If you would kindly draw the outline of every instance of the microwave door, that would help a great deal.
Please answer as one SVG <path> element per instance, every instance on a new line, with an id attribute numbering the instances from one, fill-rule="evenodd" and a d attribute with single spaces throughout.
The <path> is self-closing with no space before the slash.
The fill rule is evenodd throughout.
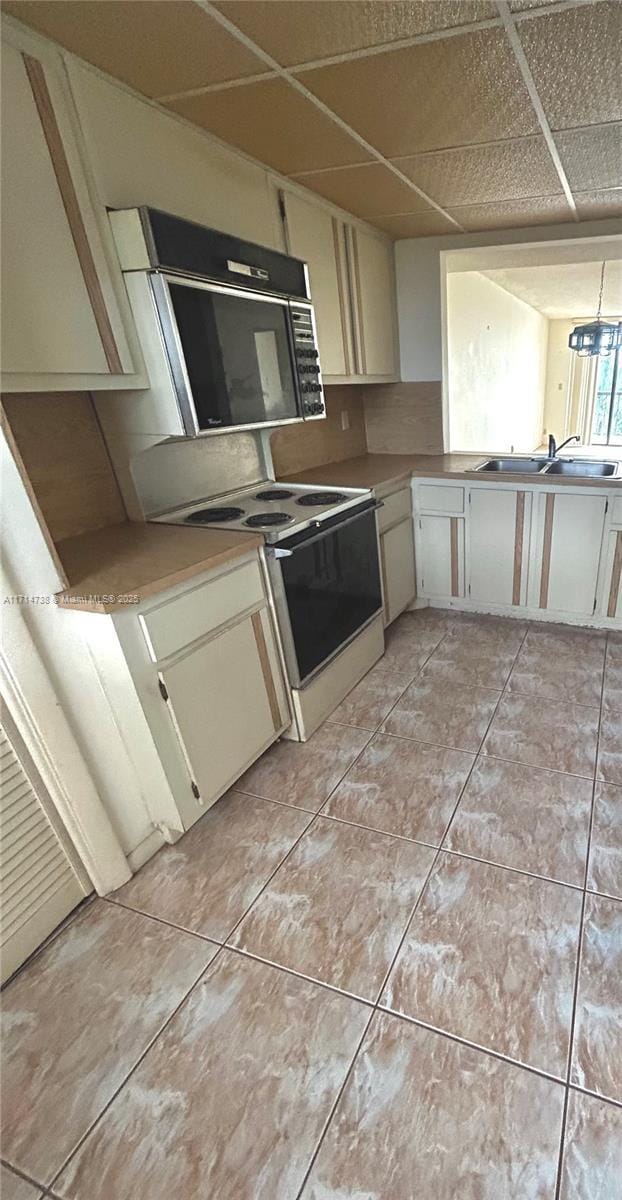
<path id="1" fill-rule="evenodd" d="M 285 300 L 190 280 L 166 277 L 166 287 L 177 352 L 180 357 L 198 432 L 247 427 L 298 419 L 300 415 L 288 304 Z"/>

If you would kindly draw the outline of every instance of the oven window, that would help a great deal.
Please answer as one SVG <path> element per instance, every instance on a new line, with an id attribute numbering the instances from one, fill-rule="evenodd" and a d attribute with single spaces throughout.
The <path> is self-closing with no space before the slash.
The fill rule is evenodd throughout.
<path id="1" fill-rule="evenodd" d="M 201 430 L 294 418 L 299 415 L 288 329 L 289 314 L 287 305 L 215 292 L 202 288 L 170 283 L 170 293 L 192 392 L 198 425 Z"/>
<path id="2" fill-rule="evenodd" d="M 381 608 L 381 590 L 377 546 L 375 515 L 373 511 L 342 527 L 337 526 L 323 537 L 307 546 L 303 543 L 296 546 L 291 557 L 281 558 L 280 563 L 301 682 L 334 653 Z"/>

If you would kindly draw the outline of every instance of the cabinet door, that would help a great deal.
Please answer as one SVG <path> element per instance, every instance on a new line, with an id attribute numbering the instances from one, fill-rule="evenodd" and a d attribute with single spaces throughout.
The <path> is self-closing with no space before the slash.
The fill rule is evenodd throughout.
<path id="1" fill-rule="evenodd" d="M 359 374 L 373 376 L 395 376 L 397 371 L 397 329 L 393 245 L 353 225 L 349 230 L 350 246 L 350 263 L 352 278 L 352 288 L 355 310 L 355 323 Z"/>
<path id="2" fill-rule="evenodd" d="M 286 192 L 282 194 L 284 204 L 288 247 L 290 254 L 308 263 L 312 300 L 314 305 L 321 364 L 324 375 L 350 375 L 355 371 L 351 349 L 351 330 L 344 263 L 343 227 L 340 222 L 321 206 L 307 202 L 294 193 Z"/>
<path id="3" fill-rule="evenodd" d="M 550 492 L 540 497 L 541 550 L 538 607 L 552 611 L 592 616 L 595 610 L 597 586 L 606 507 L 606 496 L 567 494 L 560 492 Z"/>
<path id="4" fill-rule="evenodd" d="M 99 379 L 134 371 L 94 214 L 90 210 L 86 184 L 81 172 L 70 116 L 64 109 L 65 95 L 60 76 L 60 58 L 56 67 L 6 40 L 2 48 L 3 149 L 2 158 L 2 358 L 3 386 L 8 390 L 48 390 L 96 386 Z"/>
<path id="5" fill-rule="evenodd" d="M 601 605 L 601 614 L 606 617 L 616 619 L 622 623 L 622 529 L 609 531 L 605 547 L 604 593 Z"/>
<path id="6" fill-rule="evenodd" d="M 508 606 L 526 604 L 530 512 L 531 508 L 531 495 L 519 490 L 472 488 L 470 492 L 469 509 L 468 556 L 469 597 L 482 603 Z"/>
<path id="7" fill-rule="evenodd" d="M 197 785 L 204 808 L 217 799 L 274 740 L 289 721 L 281 679 L 278 672 L 274 638 L 268 613 L 264 609 L 230 627 L 159 672 L 168 694 L 168 703 L 193 781 Z M 197 807 L 197 818 L 202 811 Z"/>
<path id="8" fill-rule="evenodd" d="M 384 600 L 385 625 L 390 624 L 407 606 L 415 597 L 415 566 L 413 525 L 412 518 L 408 517 L 382 534 L 380 538 L 381 560 Z"/>
<path id="9" fill-rule="evenodd" d="M 418 569 L 418 589 L 421 596 L 427 598 L 458 598 L 464 596 L 464 518 L 430 515 L 423 515 L 418 518 L 418 533 L 416 550 Z"/>

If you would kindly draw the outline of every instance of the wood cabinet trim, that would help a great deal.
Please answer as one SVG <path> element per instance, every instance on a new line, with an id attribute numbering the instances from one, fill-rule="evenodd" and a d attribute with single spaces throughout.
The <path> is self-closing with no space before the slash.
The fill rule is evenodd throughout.
<path id="1" fill-rule="evenodd" d="M 251 618 L 254 635 L 269 703 L 273 724 L 275 730 L 280 729 L 282 724 L 280 709 L 267 647 L 263 626 L 261 611 L 256 611 Z"/>
<path id="2" fill-rule="evenodd" d="M 108 314 L 95 263 L 85 228 L 61 135 L 54 110 L 43 67 L 39 60 L 23 52 L 22 57 L 48 150 L 80 266 L 109 369 L 112 374 L 123 374 L 122 362 Z"/>
<path id="3" fill-rule="evenodd" d="M 450 552 L 451 574 L 451 593 L 452 597 L 459 597 L 459 567 L 458 544 L 458 524 L 459 518 L 451 516 L 450 519 Z"/>
<path id="4" fill-rule="evenodd" d="M 616 538 L 612 569 L 611 581 L 608 600 L 607 612 L 607 616 L 611 618 L 615 617 L 618 603 L 622 573 L 622 530 L 617 531 Z"/>
<path id="5" fill-rule="evenodd" d="M 516 511 L 514 557 L 514 566 L 512 596 L 512 605 L 520 605 L 521 596 L 523 550 L 525 511 L 525 492 L 516 492 Z"/>
<path id="6" fill-rule="evenodd" d="M 345 375 L 349 376 L 352 372 L 352 365 L 350 355 L 350 340 L 346 312 L 347 299 L 344 289 L 344 280 L 339 231 L 339 223 L 333 216 L 332 223 L 333 238 L 340 312 L 340 319 L 342 335 L 344 360 Z"/>
<path id="7" fill-rule="evenodd" d="M 550 572 L 553 527 L 555 500 L 555 493 L 546 493 L 546 501 L 542 558 L 539 603 L 540 608 L 547 608 Z"/>

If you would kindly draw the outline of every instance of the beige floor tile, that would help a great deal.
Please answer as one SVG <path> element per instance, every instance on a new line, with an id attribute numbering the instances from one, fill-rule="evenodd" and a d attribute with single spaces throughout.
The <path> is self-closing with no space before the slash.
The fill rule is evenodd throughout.
<path id="1" fill-rule="evenodd" d="M 427 682 L 416 680 L 407 690 L 384 723 L 383 731 L 404 737 L 470 752 L 478 752 L 500 695 L 499 691 L 477 688 L 462 688 L 446 682 L 435 681 Z"/>
<path id="2" fill-rule="evenodd" d="M 598 892 L 622 899 L 622 788 L 603 783 L 596 783 L 588 878 L 588 887 Z"/>
<path id="3" fill-rule="evenodd" d="M 522 644 L 528 627 L 526 622 L 517 620 L 477 614 L 462 614 L 462 620 L 452 622 L 447 628 L 448 640 L 461 642 L 466 645 L 479 648 L 490 653 L 498 650 L 517 654 Z"/>
<path id="4" fill-rule="evenodd" d="M 576 1015 L 571 1082 L 608 1098 L 622 1102 L 622 902 L 588 894 L 586 900 L 579 986 Z"/>
<path id="5" fill-rule="evenodd" d="M 8 1168 L 0 1163 L 0 1195 L 3 1200 L 43 1200 L 43 1194 L 39 1188 L 18 1176 Z"/>
<path id="6" fill-rule="evenodd" d="M 330 721 L 374 730 L 378 727 L 409 684 L 411 679 L 410 674 L 403 674 L 394 670 L 382 660 L 372 669 L 350 693 L 331 715 Z"/>
<path id="7" fill-rule="evenodd" d="M 378 1013 L 374 1018 L 300 1200 L 456 1200 L 554 1200 L 564 1090 L 560 1085 L 395 1017 Z"/>
<path id="8" fill-rule="evenodd" d="M 579 935 L 581 894 L 574 889 L 467 859 L 441 854 L 420 902 L 382 997 L 383 1005 L 526 1064 L 560 1076 L 565 1069 L 570 1031 L 572 993 Z"/>
<path id="9" fill-rule="evenodd" d="M 305 744 L 282 740 L 271 748 L 238 781 L 236 789 L 313 811 L 319 809 L 369 740 L 370 732 L 342 725 L 326 723 Z"/>
<path id="10" fill-rule="evenodd" d="M 562 772 L 593 778 L 595 765 L 599 714 L 599 709 L 560 701 L 553 704 L 547 699 L 506 694 L 500 703 L 483 746 L 484 754 L 535 766 L 553 768 Z"/>
<path id="11" fill-rule="evenodd" d="M 590 780 L 504 761 L 482 757 L 478 761 L 468 782 L 444 843 L 446 848 L 479 858 L 582 887 L 584 882 L 593 785 Z"/>
<path id="12" fill-rule="evenodd" d="M 559 1200 L 611 1200 L 620 1195 L 622 1176 L 622 1109 L 598 1099 L 570 1090 L 564 1142 L 564 1153 Z"/>
<path id="13" fill-rule="evenodd" d="M 377 734 L 333 794 L 323 813 L 385 832 L 439 845 L 474 759 L 473 755 L 409 740 Z"/>
<path id="14" fill-rule="evenodd" d="M 509 692 L 555 701 L 560 698 L 581 705 L 600 706 L 603 680 L 603 667 L 602 652 L 597 650 L 597 661 L 591 661 L 590 656 L 576 659 L 570 654 L 559 656 L 542 654 L 537 648 L 529 647 L 520 651 L 510 677 L 508 688 Z"/>
<path id="15" fill-rule="evenodd" d="M 604 678 L 603 705 L 606 711 L 612 711 L 622 712 L 622 652 L 619 657 L 619 661 L 615 656 L 610 647 L 607 655 Z"/>
<path id="16" fill-rule="evenodd" d="M 405 614 L 395 621 L 385 632 L 385 651 L 382 662 L 385 666 L 408 675 L 412 680 L 445 636 L 445 625 L 442 619 L 427 617 L 425 621 L 415 615 Z"/>
<path id="17" fill-rule="evenodd" d="M 538 650 L 545 656 L 573 657 L 575 659 L 584 659 L 601 665 L 605 653 L 607 638 L 605 631 L 575 627 L 567 625 L 543 622 L 530 624 L 525 641 L 525 648 Z"/>
<path id="18" fill-rule="evenodd" d="M 174 845 L 165 847 L 115 894 L 115 898 L 128 906 L 164 919 L 189 930 L 221 941 L 225 939 L 313 817 L 308 813 L 263 799 L 233 791 L 220 799 L 191 830 Z"/>
<path id="19" fill-rule="evenodd" d="M 617 785 L 622 786 L 622 711 L 609 710 L 603 713 L 600 736 L 597 778 Z"/>
<path id="20" fill-rule="evenodd" d="M 3 995 L 3 1157 L 28 1175 L 47 1184 L 112 1096 L 145 1049 L 215 954 L 216 946 L 125 909 L 100 901 L 90 906 L 22 972 Z"/>
<path id="21" fill-rule="evenodd" d="M 57 1188 L 61 1196 L 79 1200 L 286 1200 L 295 1197 L 368 1018 L 366 1006 L 232 952 L 224 952 L 182 1007 L 60 1178 Z"/>
<path id="22" fill-rule="evenodd" d="M 420 680 L 425 683 L 438 681 L 465 687 L 482 687 L 501 691 L 508 680 L 515 658 L 515 652 L 510 649 L 491 647 L 486 643 L 482 645 L 458 638 L 447 637 L 434 652 L 422 670 Z"/>
<path id="23" fill-rule="evenodd" d="M 232 944 L 263 958 L 361 997 L 375 1000 L 434 857 L 434 850 L 406 841 L 320 817 L 303 838 L 257 901 L 233 937 Z"/>

